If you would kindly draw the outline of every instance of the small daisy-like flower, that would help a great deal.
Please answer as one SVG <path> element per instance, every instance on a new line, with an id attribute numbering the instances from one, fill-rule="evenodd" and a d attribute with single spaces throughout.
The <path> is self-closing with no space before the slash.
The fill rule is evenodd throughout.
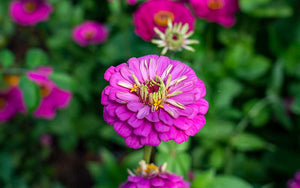
<path id="1" fill-rule="evenodd" d="M 288 188 L 300 188 L 300 171 L 299 171 L 295 174 L 294 179 L 289 180 L 288 183 Z"/>
<path id="2" fill-rule="evenodd" d="M 102 43 L 106 41 L 108 37 L 108 32 L 107 27 L 95 21 L 86 21 L 80 25 L 76 26 L 73 30 L 72 35 L 73 40 L 78 44 L 81 46 L 94 45 L 98 45 L 96 44 Z"/>
<path id="3" fill-rule="evenodd" d="M 104 120 L 113 126 L 116 132 L 121 136 L 125 138 L 125 143 L 130 147 L 135 149 L 140 148 L 145 145 L 157 146 L 162 141 L 174 140 L 175 142 L 181 143 L 188 140 L 189 136 L 195 135 L 202 127 L 205 123 L 204 115 L 208 109 L 208 102 L 203 98 L 206 93 L 204 83 L 198 78 L 193 70 L 185 64 L 178 61 L 169 59 L 168 57 L 152 55 L 148 55 L 143 57 L 129 59 L 127 63 L 124 63 L 116 67 L 110 67 L 105 73 L 104 78 L 111 83 L 103 90 L 102 95 L 101 102 L 104 106 Z"/>
<path id="4" fill-rule="evenodd" d="M 10 88 L 6 91 L 1 91 L 0 94 L 0 123 L 5 122 L 9 120 L 18 113 L 24 113 L 27 111 L 26 110 L 23 99 L 21 90 L 17 87 L 13 87 L 11 88 Z"/>
<path id="5" fill-rule="evenodd" d="M 31 26 L 43 21 L 49 20 L 49 16 L 53 10 L 52 6 L 49 4 L 44 0 L 18 0 L 16 1 L 11 2 L 10 7 L 10 14 L 13 20 L 17 23 L 24 26 Z"/>
<path id="6" fill-rule="evenodd" d="M 159 29 L 155 27 L 154 29 L 159 38 L 160 39 L 154 39 L 153 38 L 152 43 L 156 44 L 163 49 L 161 53 L 163 56 L 168 50 L 173 51 L 180 51 L 184 49 L 194 52 L 195 50 L 191 47 L 187 45 L 193 44 L 197 44 L 200 42 L 197 40 L 192 40 L 188 39 L 193 33 L 193 31 L 189 31 L 189 26 L 187 23 L 183 25 L 182 23 L 176 23 L 172 24 L 171 20 L 169 20 L 168 23 L 168 27 L 163 34 Z"/>
<path id="7" fill-rule="evenodd" d="M 194 27 L 195 19 L 193 15 L 189 9 L 181 2 L 177 2 L 169 0 L 150 0 L 141 4 L 138 9 L 134 14 L 134 20 L 135 30 L 136 34 L 143 38 L 144 40 L 149 41 L 157 34 L 154 31 L 154 27 L 157 27 L 160 31 L 164 32 L 166 30 L 168 23 L 168 19 L 175 23 L 179 23 L 180 22 L 184 24 L 187 23 L 189 26 L 188 30 L 192 31 Z"/>
<path id="8" fill-rule="evenodd" d="M 52 73 L 52 68 L 48 67 L 42 67 L 38 69 L 37 70 L 28 72 L 28 78 L 34 82 L 40 87 L 41 95 L 41 101 L 39 107 L 35 110 L 34 115 L 36 117 L 48 119 L 50 119 L 54 118 L 56 114 L 56 110 L 59 109 L 64 108 L 68 106 L 72 97 L 72 93 L 70 91 L 64 90 L 56 86 L 56 84 L 52 81 L 51 81 L 49 77 Z"/>
<path id="9" fill-rule="evenodd" d="M 234 14 L 239 10 L 238 0 L 190 0 L 190 3 L 195 10 L 195 12 L 199 17 L 207 20 L 211 22 L 215 22 L 226 27 L 231 27 L 233 26 L 235 22 L 235 18 Z"/>
<path id="10" fill-rule="evenodd" d="M 121 188 L 128 188 L 135 187 L 152 188 L 188 188 L 190 187 L 190 183 L 186 181 L 183 180 L 183 177 L 173 173 L 168 172 L 166 169 L 166 162 L 165 164 L 161 166 L 157 166 L 153 164 L 146 164 L 144 160 L 139 163 L 139 167 L 135 170 L 135 173 L 131 172 L 130 170 L 128 171 L 130 175 L 127 180 L 127 181 L 123 183 L 118 187 Z"/>

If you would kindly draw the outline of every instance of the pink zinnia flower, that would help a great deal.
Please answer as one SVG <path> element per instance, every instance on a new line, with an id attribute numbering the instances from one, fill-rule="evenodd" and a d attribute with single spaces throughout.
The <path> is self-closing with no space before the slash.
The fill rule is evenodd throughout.
<path id="1" fill-rule="evenodd" d="M 169 0 L 150 0 L 140 5 L 138 9 L 134 14 L 134 20 L 135 30 L 136 34 L 143 38 L 144 40 L 148 41 L 152 39 L 157 34 L 153 31 L 156 26 L 160 31 L 164 32 L 167 27 L 168 22 L 169 18 L 173 23 L 181 23 L 183 24 L 188 23 L 189 27 L 189 31 L 192 31 L 194 28 L 195 19 L 190 11 L 184 4 L 180 2 L 176 2 Z"/>
<path id="2" fill-rule="evenodd" d="M 108 32 L 107 28 L 103 25 L 95 21 L 86 21 L 83 23 L 75 27 L 72 32 L 72 36 L 73 40 L 81 46 L 86 46 L 91 44 L 94 45 L 105 42 L 106 41 L 108 36 Z"/>
<path id="3" fill-rule="evenodd" d="M 47 3 L 43 0 L 17 0 L 19 1 L 15 1 L 11 2 L 10 7 L 10 14 L 13 20 L 17 23 L 24 26 L 34 25 L 42 21 L 45 21 L 49 19 L 49 16 L 53 9 L 51 5 Z"/>
<path id="4" fill-rule="evenodd" d="M 206 93 L 204 84 L 190 67 L 178 61 L 169 59 L 168 57 L 152 55 L 148 55 L 143 57 L 129 59 L 127 63 L 124 63 L 116 67 L 110 67 L 105 73 L 104 78 L 111 83 L 103 90 L 101 103 L 104 105 L 104 120 L 113 126 L 116 132 L 121 136 L 125 138 L 125 142 L 129 147 L 137 149 L 145 145 L 157 146 L 162 141 L 174 140 L 175 142 L 180 143 L 187 141 L 189 136 L 195 135 L 202 127 L 205 123 L 204 115 L 208 109 L 208 102 L 203 98 Z"/>
<path id="5" fill-rule="evenodd" d="M 8 90 L 9 91 L 1 92 L 0 93 L 0 122 L 6 122 L 18 113 L 22 113 L 26 112 L 26 109 L 23 101 L 22 94 L 21 90 L 17 87 L 13 87 Z"/>
<path id="6" fill-rule="evenodd" d="M 300 188 L 300 171 L 296 173 L 294 177 L 294 179 L 289 180 L 288 183 L 288 188 Z"/>
<path id="7" fill-rule="evenodd" d="M 234 14 L 239 10 L 238 1 L 239 0 L 190 0 L 190 4 L 192 5 L 195 10 L 196 14 L 201 18 L 206 19 L 211 22 L 215 22 L 220 24 L 226 27 L 232 27 L 235 23 L 235 18 Z"/>
<path id="8" fill-rule="evenodd" d="M 123 183 L 118 187 L 121 188 L 131 188 L 135 187 L 152 188 L 188 188 L 190 187 L 190 183 L 186 181 L 183 180 L 183 177 L 173 173 L 168 172 L 166 169 L 166 162 L 164 165 L 160 166 L 159 167 L 153 164 L 147 164 L 143 161 L 141 161 L 140 164 L 139 168 L 135 171 L 137 173 L 135 174 L 130 171 L 129 170 L 130 175 L 127 180 L 127 181 Z"/>
<path id="9" fill-rule="evenodd" d="M 68 106 L 72 96 L 71 92 L 58 88 L 54 82 L 49 79 L 49 76 L 52 72 L 52 68 L 48 67 L 43 67 L 36 70 L 37 71 L 32 71 L 28 72 L 28 76 L 30 80 L 34 81 L 40 87 L 41 91 L 41 101 L 39 106 L 34 113 L 34 116 L 43 118 L 50 119 L 54 118 L 55 116 L 56 109 L 64 108 Z"/>

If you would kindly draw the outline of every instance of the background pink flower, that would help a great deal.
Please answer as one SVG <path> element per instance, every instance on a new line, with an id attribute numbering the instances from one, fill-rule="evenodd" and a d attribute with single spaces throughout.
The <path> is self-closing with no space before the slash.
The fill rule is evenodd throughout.
<path id="1" fill-rule="evenodd" d="M 73 30 L 72 35 L 73 40 L 81 46 L 86 46 L 91 44 L 95 45 L 103 42 L 107 40 L 108 36 L 108 32 L 107 28 L 103 25 L 95 21 L 86 21 L 80 25 L 76 26 Z"/>
<path id="2" fill-rule="evenodd" d="M 30 80 L 34 81 L 40 87 L 41 91 L 41 101 L 39 106 L 34 113 L 34 116 L 37 117 L 43 118 L 50 119 L 54 118 L 55 116 L 56 109 L 59 109 L 64 108 L 68 106 L 72 96 L 71 92 L 61 89 L 56 86 L 54 82 L 49 79 L 49 76 L 52 72 L 52 68 L 48 67 L 43 67 L 36 70 L 37 71 L 32 71 L 28 72 L 28 76 Z"/>
<path id="3" fill-rule="evenodd" d="M 129 147 L 137 149 L 145 145 L 157 146 L 162 141 L 174 140 L 175 142 L 180 143 L 187 141 L 189 136 L 195 135 L 202 127 L 205 123 L 204 115 L 208 109 L 208 102 L 203 98 L 206 93 L 204 84 L 190 67 L 178 61 L 172 60 L 163 56 L 150 55 L 139 58 L 130 58 L 127 63 L 124 63 L 116 67 L 111 67 L 105 72 L 104 78 L 111 83 L 102 91 L 102 103 L 104 106 L 104 120 L 108 123 L 114 126 L 115 131 L 121 136 L 125 138 L 125 142 Z"/>
<path id="4" fill-rule="evenodd" d="M 294 179 L 289 180 L 288 183 L 288 188 L 300 188 L 300 171 L 299 171 L 295 174 Z"/>
<path id="5" fill-rule="evenodd" d="M 53 9 L 51 5 L 47 3 L 43 0 L 20 0 L 16 1 L 12 1 L 10 5 L 10 14 L 13 20 L 17 23 L 24 26 L 34 25 L 42 21 L 45 21 L 49 19 L 49 16 Z"/>
<path id="6" fill-rule="evenodd" d="M 150 0 L 140 5 L 138 9 L 134 14 L 134 20 L 135 30 L 136 34 L 143 38 L 144 40 L 148 41 L 152 39 L 156 35 L 154 31 L 154 27 L 158 28 L 163 32 L 165 31 L 167 24 L 167 20 L 170 19 L 176 23 L 182 22 L 181 23 L 189 23 L 189 31 L 192 31 L 194 28 L 195 19 L 190 11 L 184 4 L 180 2 L 176 2 L 168 0 Z"/>
<path id="7" fill-rule="evenodd" d="M 22 113 L 26 112 L 26 109 L 23 101 L 22 94 L 21 90 L 17 87 L 12 87 L 8 91 L 2 92 L 4 91 L 0 92 L 0 122 L 6 122 L 18 113 Z"/>
<path id="8" fill-rule="evenodd" d="M 235 23 L 235 18 L 234 14 L 239 10 L 238 4 L 238 0 L 190 0 L 190 4 L 192 5 L 195 10 L 196 14 L 201 18 L 205 19 L 211 22 L 215 22 L 220 24 L 226 27 L 230 27 L 234 25 Z"/>

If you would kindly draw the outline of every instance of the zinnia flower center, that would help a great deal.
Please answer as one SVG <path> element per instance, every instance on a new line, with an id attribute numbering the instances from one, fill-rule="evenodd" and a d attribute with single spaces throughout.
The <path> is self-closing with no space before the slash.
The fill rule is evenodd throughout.
<path id="1" fill-rule="evenodd" d="M 6 83 L 10 86 L 17 86 L 19 85 L 20 77 L 19 75 L 5 75 L 3 78 Z"/>
<path id="2" fill-rule="evenodd" d="M 168 24 L 168 20 L 170 19 L 173 23 L 174 19 L 174 14 L 172 12 L 168 11 L 161 11 L 157 12 L 154 16 L 154 20 L 155 24 L 159 25 L 160 26 L 167 26 Z"/>
<path id="3" fill-rule="evenodd" d="M 150 174 L 157 173 L 159 169 L 159 167 L 153 164 L 143 164 L 143 167 L 142 165 L 137 168 L 136 172 L 141 174 L 143 173 Z"/>
<path id="4" fill-rule="evenodd" d="M 44 98 L 48 96 L 51 92 L 51 88 L 45 85 L 41 85 L 40 88 L 42 97 L 44 97 Z"/>
<path id="5" fill-rule="evenodd" d="M 6 106 L 6 102 L 7 103 L 5 98 L 1 97 L 0 98 L 0 110 L 1 110 Z"/>
<path id="6" fill-rule="evenodd" d="M 137 78 L 133 73 L 132 76 L 135 82 L 134 86 L 129 88 L 131 93 L 136 93 L 136 94 L 139 98 L 140 102 L 150 106 L 153 112 L 159 109 L 160 108 L 164 108 L 163 105 L 164 103 L 168 103 L 181 109 L 185 109 L 185 107 L 186 106 L 168 98 L 178 95 L 182 93 L 182 91 L 175 91 L 171 92 L 169 91 L 169 87 L 175 85 L 179 83 L 187 78 L 185 75 L 176 79 L 171 81 L 171 74 L 170 76 L 169 73 L 173 66 L 169 65 L 166 69 L 164 74 L 169 75 L 165 84 L 162 78 L 156 75 L 154 81 L 154 79 L 146 80 L 145 83 L 141 84 Z M 120 82 L 118 84 L 123 87 L 127 87 L 128 86 L 124 83 Z"/>
<path id="7" fill-rule="evenodd" d="M 36 3 L 32 2 L 34 1 L 30 1 L 26 3 L 25 2 L 24 8 L 26 12 L 31 13 L 36 9 Z"/>
<path id="8" fill-rule="evenodd" d="M 86 36 L 84 37 L 88 40 L 90 40 L 94 38 L 95 36 L 95 32 L 92 30 L 87 30 L 84 35 Z"/>
<path id="9" fill-rule="evenodd" d="M 223 8 L 224 6 L 224 0 L 208 0 L 208 7 L 213 10 L 217 10 Z"/>

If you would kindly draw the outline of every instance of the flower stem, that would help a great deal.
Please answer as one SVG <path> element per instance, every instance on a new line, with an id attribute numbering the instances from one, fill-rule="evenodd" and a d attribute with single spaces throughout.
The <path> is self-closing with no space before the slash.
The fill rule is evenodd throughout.
<path id="1" fill-rule="evenodd" d="M 147 165 L 150 161 L 152 149 L 152 146 L 150 145 L 145 145 L 144 150 L 144 159 Z"/>

